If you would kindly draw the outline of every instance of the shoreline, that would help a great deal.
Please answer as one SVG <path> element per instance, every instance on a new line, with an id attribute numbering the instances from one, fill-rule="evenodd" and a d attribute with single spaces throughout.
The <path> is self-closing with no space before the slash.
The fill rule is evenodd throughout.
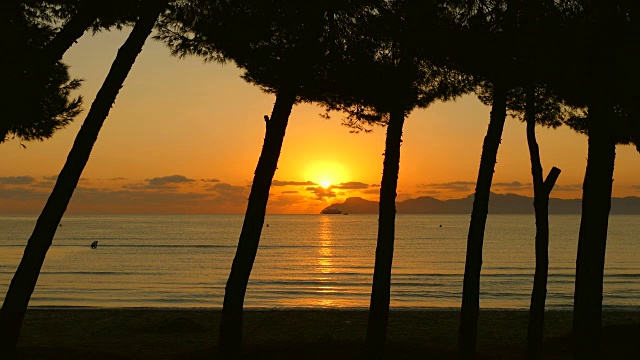
<path id="1" fill-rule="evenodd" d="M 18 348 L 18 359 L 197 359 L 216 358 L 220 309 L 208 308 L 42 308 L 30 307 L 26 315 Z M 247 358 L 346 359 L 358 358 L 361 352 L 367 323 L 367 309 L 300 309 L 267 308 L 245 310 L 244 323 L 245 354 Z M 451 359 L 455 357 L 459 316 L 459 310 L 403 310 L 391 309 L 389 317 L 386 358 L 420 358 Z M 525 347 L 528 310 L 480 310 L 478 334 L 478 353 L 480 359 L 521 359 Z M 607 359 L 636 358 L 635 340 L 640 336 L 640 311 L 619 311 L 603 310 L 603 351 Z M 545 359 L 571 359 L 570 342 L 572 312 L 568 310 L 552 310 L 545 313 Z"/>
<path id="2" fill-rule="evenodd" d="M 29 310 L 107 310 L 126 311 L 130 310 L 185 311 L 221 311 L 223 307 L 215 306 L 190 307 L 170 306 L 165 307 L 151 306 L 128 306 L 120 307 L 81 305 L 37 305 L 28 307 Z M 351 312 L 368 311 L 369 307 L 265 307 L 244 307 L 244 311 L 254 312 L 269 311 L 290 311 L 294 312 L 317 311 L 344 311 Z M 390 312 L 453 312 L 460 311 L 460 307 L 391 307 Z M 603 306 L 602 312 L 640 312 L 640 306 Z M 480 308 L 480 312 L 528 312 L 529 308 Z M 572 306 L 564 308 L 559 308 L 545 309 L 545 312 L 573 312 Z"/>

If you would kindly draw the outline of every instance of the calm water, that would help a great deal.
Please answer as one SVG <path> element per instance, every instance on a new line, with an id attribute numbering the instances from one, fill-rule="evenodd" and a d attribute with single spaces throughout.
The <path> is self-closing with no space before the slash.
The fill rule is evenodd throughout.
<path id="1" fill-rule="evenodd" d="M 50 250 L 31 302 L 33 306 L 162 307 L 221 307 L 226 280 L 243 220 L 241 215 L 181 216 L 99 216 L 65 216 Z M 336 215 L 272 215 L 267 217 L 260 247 L 249 285 L 245 305 L 249 307 L 367 307 L 374 261 L 377 215 Z M 460 301 L 469 215 L 398 215 L 393 276 L 391 306 L 396 308 L 433 307 L 459 307 Z M 534 265 L 533 247 L 534 221 L 531 215 L 492 215 L 487 225 L 482 282 L 481 308 L 528 308 Z M 640 307 L 640 216 L 612 216 L 610 220 L 604 302 L 607 308 Z M 556 215 L 551 217 L 550 269 L 547 308 L 571 308 L 579 215 Z M 3 297 L 35 222 L 35 217 L 0 216 L 0 292 Z M 91 250 L 89 246 L 94 239 L 99 241 L 99 249 Z"/>

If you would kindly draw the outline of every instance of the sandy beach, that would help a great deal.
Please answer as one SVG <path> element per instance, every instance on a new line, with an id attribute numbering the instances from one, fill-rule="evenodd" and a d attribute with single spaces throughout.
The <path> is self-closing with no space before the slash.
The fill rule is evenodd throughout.
<path id="1" fill-rule="evenodd" d="M 217 355 L 217 343 L 220 310 L 190 309 L 132 309 L 30 308 L 27 314 L 18 348 L 17 359 L 205 359 Z M 247 358 L 278 358 L 349 359 L 359 357 L 365 332 L 367 312 L 363 310 L 250 310 L 245 312 L 245 349 Z M 458 310 L 409 310 L 391 312 L 387 345 L 387 359 L 422 358 L 448 359 L 454 357 L 458 323 Z M 522 357 L 526 337 L 527 311 L 481 311 L 479 323 L 478 352 L 481 359 L 516 359 Z M 638 350 L 635 343 L 640 336 L 640 311 L 607 311 L 603 315 L 604 327 L 603 352 L 606 359 L 622 359 L 637 358 Z M 571 326 L 571 311 L 552 311 L 547 313 L 545 333 L 545 358 L 552 359 L 570 358 L 569 337 Z"/>

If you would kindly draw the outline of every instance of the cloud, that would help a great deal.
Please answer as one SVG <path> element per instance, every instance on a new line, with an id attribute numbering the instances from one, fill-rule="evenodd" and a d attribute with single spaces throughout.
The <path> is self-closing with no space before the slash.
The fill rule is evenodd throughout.
<path id="1" fill-rule="evenodd" d="M 188 178 L 182 175 L 170 175 L 172 176 L 157 177 L 144 180 L 145 182 L 131 184 L 127 184 L 122 186 L 123 188 L 132 190 L 155 189 L 159 189 L 170 190 L 177 189 L 181 183 L 182 184 L 194 183 L 196 180 Z"/>
<path id="2" fill-rule="evenodd" d="M 319 186 L 315 187 L 307 187 L 306 190 L 311 192 L 315 194 L 319 200 L 323 199 L 324 198 L 332 198 L 336 197 L 336 193 L 331 190 L 333 189 L 329 188 L 326 188 Z"/>
<path id="3" fill-rule="evenodd" d="M 158 186 L 167 185 L 165 184 L 188 183 L 193 182 L 196 180 L 188 178 L 182 175 L 170 175 L 172 176 L 156 177 L 157 178 L 145 179 L 147 180 L 149 185 Z"/>
<path id="4" fill-rule="evenodd" d="M 212 192 L 216 195 L 215 199 L 222 202 L 239 202 L 243 203 L 247 201 L 249 190 L 246 186 L 238 186 L 232 185 L 225 183 L 217 183 L 210 187 L 206 188 L 206 190 Z"/>
<path id="5" fill-rule="evenodd" d="M 112 181 L 126 180 L 126 178 L 122 177 L 115 177 L 113 178 L 108 179 Z"/>
<path id="6" fill-rule="evenodd" d="M 433 190 L 425 189 L 423 190 L 419 190 L 415 193 L 421 194 L 436 195 L 441 193 L 441 192 L 437 190 Z"/>
<path id="7" fill-rule="evenodd" d="M 368 190 L 363 190 L 362 193 L 367 194 L 379 194 L 380 192 L 380 190 L 378 189 L 366 189 Z"/>
<path id="8" fill-rule="evenodd" d="M 8 177 L 0 177 L 0 184 L 11 185 L 26 185 L 31 184 L 35 182 L 34 178 L 30 176 L 10 176 Z"/>
<path id="9" fill-rule="evenodd" d="M 0 198 L 7 200 L 42 200 L 47 198 L 49 192 L 45 192 L 37 191 L 32 189 L 16 188 L 0 188 Z"/>
<path id="10" fill-rule="evenodd" d="M 567 184 L 559 185 L 561 184 L 556 184 L 553 189 L 553 191 L 565 191 L 569 192 L 578 191 L 582 189 L 582 184 Z"/>
<path id="11" fill-rule="evenodd" d="M 417 187 L 424 188 L 433 188 L 442 190 L 459 191 L 470 191 L 475 186 L 475 182 L 463 181 L 455 181 L 453 182 L 439 183 L 421 184 Z"/>
<path id="12" fill-rule="evenodd" d="M 350 181 L 352 182 L 349 182 L 343 183 L 333 186 L 333 187 L 346 190 L 351 190 L 366 189 L 370 186 L 366 184 L 361 182 Z"/>
<path id="13" fill-rule="evenodd" d="M 43 180 L 44 179 L 48 181 L 53 181 L 57 180 L 58 176 L 59 175 L 53 175 L 51 176 L 43 176 Z"/>
<path id="14" fill-rule="evenodd" d="M 200 179 L 200 181 L 205 182 L 212 183 L 216 183 L 221 182 L 219 181 L 221 180 L 213 178 L 215 179 Z"/>
<path id="15" fill-rule="evenodd" d="M 43 188 L 52 189 L 54 185 L 54 183 L 45 181 L 46 182 L 37 182 L 29 185 L 32 187 L 37 188 Z"/>
<path id="16" fill-rule="evenodd" d="M 638 190 L 640 190 L 640 185 L 631 185 L 631 188 Z"/>
<path id="17" fill-rule="evenodd" d="M 303 181 L 305 182 L 297 181 L 287 181 L 273 180 L 272 182 L 272 186 L 308 186 L 317 185 L 317 184 L 311 181 Z"/>
<path id="18" fill-rule="evenodd" d="M 300 192 L 297 191 L 282 191 L 281 194 L 296 194 Z"/>
<path id="19" fill-rule="evenodd" d="M 373 187 L 380 187 L 380 184 L 371 184 L 368 186 Z"/>
<path id="20" fill-rule="evenodd" d="M 524 183 L 524 184 L 518 181 L 515 181 L 506 183 L 505 182 L 501 183 L 494 183 L 493 186 L 499 187 L 514 188 L 518 188 L 529 187 L 532 185 L 529 183 Z"/>
<path id="21" fill-rule="evenodd" d="M 136 205 L 143 204 L 146 206 L 160 204 L 182 203 L 197 200 L 202 200 L 211 196 L 208 194 L 199 193 L 157 192 L 122 190 L 116 190 L 80 187 L 75 190 L 72 202 L 77 203 L 104 204 L 127 205 Z"/>

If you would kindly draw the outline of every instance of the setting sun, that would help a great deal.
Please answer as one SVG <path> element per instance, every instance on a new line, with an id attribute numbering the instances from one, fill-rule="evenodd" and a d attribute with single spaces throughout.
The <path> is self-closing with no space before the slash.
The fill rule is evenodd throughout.
<path id="1" fill-rule="evenodd" d="M 349 181 L 349 175 L 347 170 L 343 164 L 332 161 L 318 161 L 309 164 L 303 173 L 303 177 L 314 180 L 318 184 L 324 188 L 327 188 L 333 185 Z"/>

